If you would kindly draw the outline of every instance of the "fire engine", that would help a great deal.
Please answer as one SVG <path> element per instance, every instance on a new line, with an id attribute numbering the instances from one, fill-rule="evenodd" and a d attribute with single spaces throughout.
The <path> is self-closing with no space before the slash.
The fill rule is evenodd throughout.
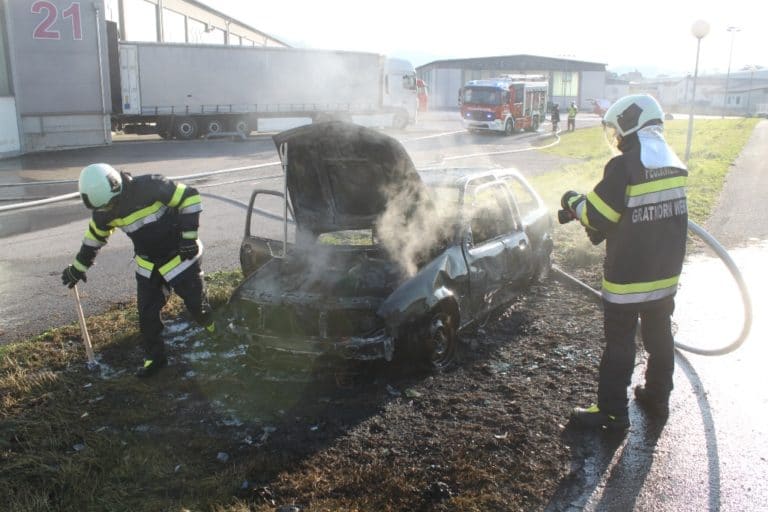
<path id="1" fill-rule="evenodd" d="M 541 75 L 504 75 L 494 78 L 468 81 L 461 91 L 461 115 L 464 127 L 471 131 L 502 131 L 508 136 L 519 130 L 536 131 L 545 117 L 547 101 L 548 84 Z"/>

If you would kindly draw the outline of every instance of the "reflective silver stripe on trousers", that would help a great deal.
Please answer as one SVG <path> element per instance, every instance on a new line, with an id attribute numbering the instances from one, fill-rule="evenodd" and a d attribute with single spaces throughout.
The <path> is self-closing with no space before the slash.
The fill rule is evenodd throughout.
<path id="1" fill-rule="evenodd" d="M 616 294 L 602 290 L 602 296 L 606 301 L 617 304 L 630 304 L 648 302 L 664 298 L 675 294 L 677 289 L 677 285 L 658 290 L 647 292 L 624 294 Z"/>
<path id="2" fill-rule="evenodd" d="M 82 240 L 83 245 L 95 248 L 100 248 L 107 244 L 105 243 L 107 242 L 101 242 L 97 240 L 91 239 L 87 237 Z"/>
<path id="3" fill-rule="evenodd" d="M 665 190 L 657 192 L 653 192 L 637 196 L 628 197 L 627 206 L 632 207 L 654 204 L 677 199 L 682 199 L 686 197 L 686 192 L 684 187 L 679 187 L 671 189 Z"/>
<path id="4" fill-rule="evenodd" d="M 202 205 L 201 203 L 197 203 L 183 208 L 178 211 L 182 214 L 187 214 L 191 213 L 200 212 L 202 211 Z"/>
<path id="5" fill-rule="evenodd" d="M 180 264 L 164 274 L 163 277 L 166 281 L 170 281 L 192 265 L 195 262 L 199 260 L 203 252 L 203 243 L 198 239 L 196 242 L 198 247 L 198 253 L 194 258 L 187 260 L 182 260 Z M 150 279 L 152 271 L 137 264 L 136 273 Z"/>

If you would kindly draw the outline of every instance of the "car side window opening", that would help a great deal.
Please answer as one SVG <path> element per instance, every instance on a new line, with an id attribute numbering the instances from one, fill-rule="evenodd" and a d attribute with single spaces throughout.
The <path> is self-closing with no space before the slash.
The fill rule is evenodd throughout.
<path id="1" fill-rule="evenodd" d="M 486 242 L 515 230 L 517 226 L 512 214 L 506 190 L 502 184 L 493 184 L 476 189 L 470 204 L 470 228 L 472 232 L 472 244 L 477 245 Z"/>
<path id="2" fill-rule="evenodd" d="M 508 176 L 503 178 L 515 202 L 520 215 L 523 219 L 529 214 L 539 209 L 541 205 L 538 198 L 534 194 L 532 190 L 518 179 L 513 176 Z"/>

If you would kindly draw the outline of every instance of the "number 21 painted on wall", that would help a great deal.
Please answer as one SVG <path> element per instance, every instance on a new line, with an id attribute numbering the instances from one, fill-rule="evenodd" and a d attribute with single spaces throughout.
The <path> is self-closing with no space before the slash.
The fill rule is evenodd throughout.
<path id="1" fill-rule="evenodd" d="M 34 14 L 43 14 L 43 20 L 33 29 L 33 39 L 61 40 L 61 32 L 53 27 L 57 20 L 59 15 L 58 7 L 50 1 L 46 0 L 37 0 L 31 6 L 31 12 Z M 62 18 L 70 20 L 72 32 L 72 36 L 74 40 L 82 40 L 82 25 L 80 11 L 80 2 L 74 2 L 65 9 L 61 11 Z"/>

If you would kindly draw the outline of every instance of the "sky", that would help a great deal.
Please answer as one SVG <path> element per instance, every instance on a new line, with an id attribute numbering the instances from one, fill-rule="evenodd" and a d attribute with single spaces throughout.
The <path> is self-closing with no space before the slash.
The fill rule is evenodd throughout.
<path id="1" fill-rule="evenodd" d="M 648 78 L 661 74 L 680 75 L 694 72 L 698 40 L 691 34 L 691 26 L 698 20 L 708 21 L 711 31 L 701 40 L 699 74 L 725 73 L 730 65 L 732 72 L 749 65 L 768 66 L 768 3 L 764 0 L 646 0 L 634 2 L 600 1 L 560 1 L 485 0 L 467 3 L 427 0 L 390 0 L 383 2 L 336 0 L 200 0 L 205 4 L 244 22 L 293 46 L 301 47 L 372 52 L 409 59 L 416 67 L 436 60 L 503 55 L 528 54 L 605 63 L 610 71 L 624 72 L 636 69 Z M 739 31 L 727 32 L 729 26 L 738 27 Z"/>

